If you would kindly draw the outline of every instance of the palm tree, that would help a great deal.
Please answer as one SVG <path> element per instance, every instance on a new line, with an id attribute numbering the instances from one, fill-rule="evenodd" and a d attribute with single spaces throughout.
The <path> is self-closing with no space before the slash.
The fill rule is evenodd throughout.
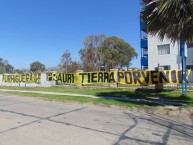
<path id="1" fill-rule="evenodd" d="M 193 0 L 142 0 L 142 10 L 141 15 L 143 20 L 147 22 L 147 29 L 149 34 L 151 35 L 155 35 L 157 36 L 162 40 L 166 37 L 174 43 L 176 42 L 180 42 L 180 46 L 184 53 L 184 43 L 189 44 L 187 43 L 193 42 Z M 182 58 L 182 73 L 185 68 L 184 63 L 186 60 L 183 52 Z M 183 74 L 182 76 L 182 86 L 184 81 Z M 182 88 L 182 94 L 184 90 L 183 87 Z"/>
<path id="2" fill-rule="evenodd" d="M 151 35 L 157 35 L 162 41 L 164 37 L 166 37 L 172 41 L 173 42 L 174 42 L 178 41 L 187 43 L 192 41 L 193 39 L 193 0 L 143 0 L 142 18 L 147 22 L 148 32 Z"/>

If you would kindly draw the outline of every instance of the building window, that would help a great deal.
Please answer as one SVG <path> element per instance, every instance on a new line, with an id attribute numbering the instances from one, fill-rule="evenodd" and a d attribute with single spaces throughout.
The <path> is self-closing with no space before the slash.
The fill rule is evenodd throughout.
<path id="1" fill-rule="evenodd" d="M 166 66 L 162 66 L 164 70 L 170 70 L 171 69 L 170 65 Z"/>
<path id="2" fill-rule="evenodd" d="M 187 46 L 187 48 L 193 48 L 193 43 L 188 43 Z"/>
<path id="3" fill-rule="evenodd" d="M 159 45 L 157 46 L 158 50 L 158 55 L 161 55 L 170 54 L 170 44 L 167 44 L 163 45 Z"/>
<path id="4" fill-rule="evenodd" d="M 193 70 L 193 65 L 187 65 L 187 69 L 189 69 Z"/>

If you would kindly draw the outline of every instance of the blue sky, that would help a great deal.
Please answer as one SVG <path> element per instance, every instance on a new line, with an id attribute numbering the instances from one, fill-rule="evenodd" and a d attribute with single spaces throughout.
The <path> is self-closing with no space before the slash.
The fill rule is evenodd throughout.
<path id="1" fill-rule="evenodd" d="M 92 34 L 98 34 L 103 33 L 108 36 L 117 36 L 123 39 L 134 47 L 139 54 L 138 59 L 132 60 L 132 67 L 140 67 L 140 43 L 139 33 L 140 35 L 139 26 L 139 0 L 0 0 L 0 57 L 7 60 L 16 68 L 28 68 L 32 62 L 37 60 L 43 63 L 48 67 L 56 66 L 59 64 L 61 56 L 67 48 L 71 53 L 72 58 L 78 60 L 79 57 L 78 52 L 83 46 L 83 42 L 84 38 Z"/>

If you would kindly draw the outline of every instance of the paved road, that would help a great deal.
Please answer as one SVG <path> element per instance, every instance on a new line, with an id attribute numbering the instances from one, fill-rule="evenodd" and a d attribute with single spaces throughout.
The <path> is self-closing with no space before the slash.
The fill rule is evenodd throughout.
<path id="1" fill-rule="evenodd" d="M 117 110 L 100 107 L 96 107 L 89 105 L 71 104 L 47 101 L 36 98 L 30 98 L 0 95 L 0 145 L 139 145 L 153 144 L 158 145 L 162 144 L 165 145 L 193 145 L 193 129 L 192 122 L 178 118 L 177 120 L 168 119 L 147 113 L 127 110 Z"/>

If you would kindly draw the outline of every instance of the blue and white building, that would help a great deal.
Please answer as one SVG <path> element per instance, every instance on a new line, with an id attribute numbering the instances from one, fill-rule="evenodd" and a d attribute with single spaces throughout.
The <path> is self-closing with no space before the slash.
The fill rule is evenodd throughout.
<path id="1" fill-rule="evenodd" d="M 145 22 L 141 19 L 140 21 L 140 25 L 141 49 L 141 69 L 155 70 L 155 68 L 159 66 L 166 70 L 175 69 L 181 69 L 182 67 L 180 52 L 180 44 L 176 42 L 177 43 L 172 43 L 167 39 L 166 38 L 162 41 L 157 37 L 148 35 L 147 30 L 147 23 Z M 191 44 L 188 46 L 186 46 L 186 50 L 185 48 L 187 55 L 187 69 L 192 69 L 193 71 L 193 45 Z"/>

